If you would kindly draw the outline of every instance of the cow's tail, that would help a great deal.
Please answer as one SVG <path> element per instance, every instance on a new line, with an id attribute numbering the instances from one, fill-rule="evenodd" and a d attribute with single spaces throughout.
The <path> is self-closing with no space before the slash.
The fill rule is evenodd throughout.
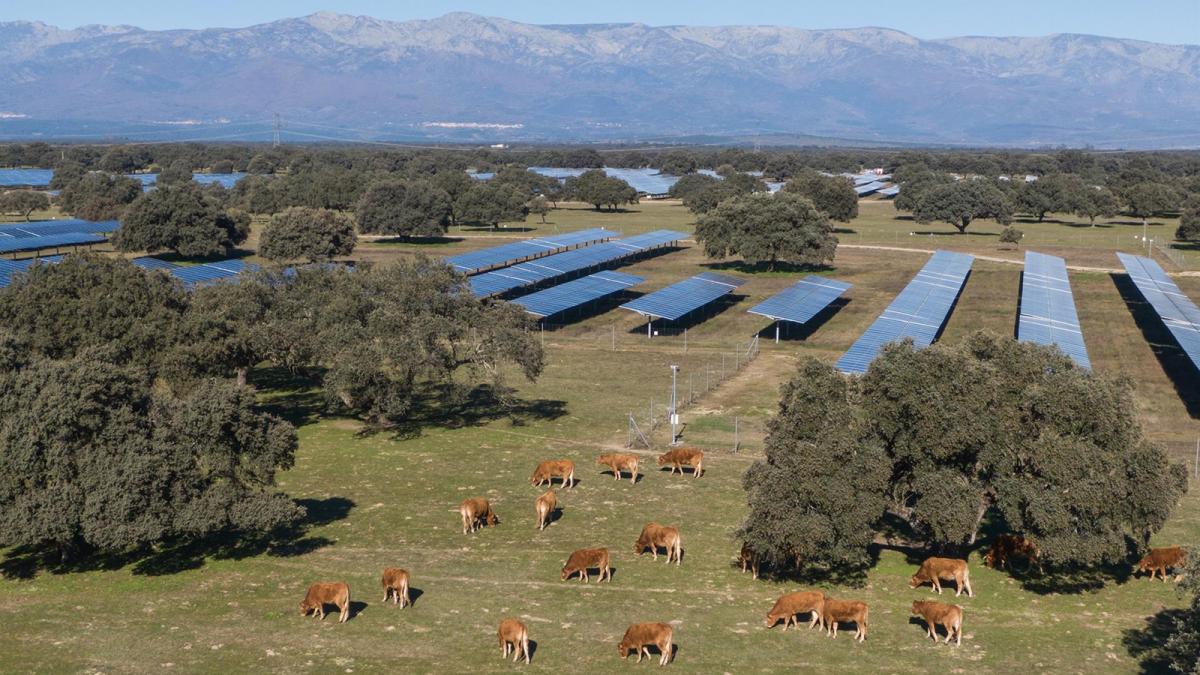
<path id="1" fill-rule="evenodd" d="M 681 564 L 681 550 L 682 552 L 681 536 L 677 535 L 676 536 L 673 543 L 673 551 L 675 559 L 677 566 Z"/>

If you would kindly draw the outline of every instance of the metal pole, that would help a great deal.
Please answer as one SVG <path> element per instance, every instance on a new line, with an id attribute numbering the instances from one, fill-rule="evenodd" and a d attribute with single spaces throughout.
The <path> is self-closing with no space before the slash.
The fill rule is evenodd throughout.
<path id="1" fill-rule="evenodd" d="M 740 370 L 740 343 L 735 344 L 735 374 Z"/>
<path id="2" fill-rule="evenodd" d="M 611 328 L 612 328 L 612 349 L 614 352 L 616 348 L 615 331 L 615 324 L 613 324 Z"/>
<path id="3" fill-rule="evenodd" d="M 775 343 L 779 344 L 780 336 L 780 323 L 781 322 L 777 321 L 775 327 Z"/>
<path id="4" fill-rule="evenodd" d="M 671 445 L 675 445 L 677 437 L 677 391 L 676 387 L 677 381 L 677 373 L 680 366 L 673 364 L 671 365 L 672 377 L 672 386 L 670 412 L 671 434 Z"/>
<path id="5" fill-rule="evenodd" d="M 1200 437 L 1197 438 L 1195 461 L 1194 464 L 1194 476 L 1196 479 L 1200 479 Z"/>
<path id="6" fill-rule="evenodd" d="M 649 404 L 649 429 L 653 429 L 654 424 L 653 417 L 653 400 L 651 397 Z"/>
<path id="7" fill-rule="evenodd" d="M 690 405 L 694 400 L 692 375 L 693 374 L 689 373 L 689 378 L 688 385 L 689 389 L 688 402 Z M 1200 439 L 1198 439 L 1198 447 L 1200 447 Z"/>
<path id="8" fill-rule="evenodd" d="M 647 333 L 647 337 L 650 338 L 652 337 L 651 331 L 652 323 L 652 318 L 648 316 Z"/>
<path id="9" fill-rule="evenodd" d="M 544 323 L 539 322 L 540 332 L 540 337 L 541 345 L 544 349 Z"/>
<path id="10" fill-rule="evenodd" d="M 735 436 L 734 451 L 736 452 L 739 448 L 740 444 L 739 433 L 739 419 L 735 416 L 734 420 L 735 422 Z"/>
<path id="11" fill-rule="evenodd" d="M 688 346 L 688 337 L 687 328 L 684 328 L 684 353 L 686 354 Z"/>
<path id="12" fill-rule="evenodd" d="M 720 381 L 722 381 L 725 379 L 725 356 L 726 356 L 723 352 L 722 355 L 721 378 Z"/>

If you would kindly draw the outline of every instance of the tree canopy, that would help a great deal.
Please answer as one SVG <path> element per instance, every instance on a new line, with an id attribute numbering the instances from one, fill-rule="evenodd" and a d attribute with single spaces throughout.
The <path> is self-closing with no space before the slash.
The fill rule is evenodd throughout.
<path id="1" fill-rule="evenodd" d="M 95 172 L 85 174 L 62 187 L 58 202 L 64 211 L 78 218 L 95 221 L 111 220 L 120 218 L 127 207 L 142 195 L 142 187 L 139 181 L 124 176 Z"/>
<path id="2" fill-rule="evenodd" d="M 787 192 L 793 192 L 808 198 L 824 213 L 832 220 L 848 222 L 858 216 L 858 196 L 851 182 L 840 176 L 826 176 L 812 170 L 805 170 L 790 179 L 782 189 Z"/>
<path id="3" fill-rule="evenodd" d="M 0 212 L 13 213 L 21 216 L 28 222 L 33 211 L 49 209 L 50 204 L 49 199 L 45 193 L 31 190 L 13 190 L 0 194 Z"/>
<path id="4" fill-rule="evenodd" d="M 258 253 L 265 258 L 278 261 L 296 260 L 319 261 L 349 255 L 355 247 L 356 235 L 352 218 L 342 213 L 326 209 L 315 209 L 300 207 L 292 207 L 271 217 L 259 238 Z"/>
<path id="5" fill-rule="evenodd" d="M 703 243 L 706 255 L 715 259 L 738 255 L 751 264 L 764 262 L 771 266 L 780 261 L 801 264 L 822 264 L 833 261 L 838 242 L 828 218 L 807 198 L 789 193 L 752 193 L 727 199 L 698 221 L 695 237 Z"/>
<path id="6" fill-rule="evenodd" d="M 249 217 L 242 212 L 227 211 L 192 183 L 173 187 L 165 186 L 144 194 L 131 204 L 121 219 L 121 226 L 112 238 L 114 247 L 121 251 L 152 251 L 170 250 L 184 256 L 193 257 L 227 255 L 233 247 L 245 241 L 249 232 Z"/>
<path id="7" fill-rule="evenodd" d="M 1183 241 L 1200 241 L 1200 195 L 1193 198 L 1186 203 L 1181 211 L 1180 218 L 1180 223 L 1176 231 L 1176 238 Z"/>
<path id="8" fill-rule="evenodd" d="M 390 180 L 374 184 L 363 193 L 355 208 L 355 215 L 360 233 L 366 234 L 392 235 L 404 237 L 439 236 L 445 233 L 451 210 L 449 194 L 425 180 L 402 181 Z"/>
<path id="9" fill-rule="evenodd" d="M 916 202 L 912 213 L 917 222 L 924 223 L 939 221 L 953 225 L 961 234 L 974 219 L 991 218 L 1004 225 L 1011 222 L 1014 207 L 1010 200 L 998 187 L 987 180 L 965 179 L 954 183 L 938 184 L 923 188 L 913 198 Z"/>
<path id="10" fill-rule="evenodd" d="M 1151 534 L 1161 528 L 1187 486 L 1185 467 L 1170 464 L 1164 451 L 1144 439 L 1128 381 L 1082 370 L 1058 350 L 979 332 L 952 346 L 941 342 L 919 352 L 908 342 L 888 345 L 862 378 L 844 379 L 830 366 L 807 359 L 787 386 L 767 439 L 767 458 L 746 473 L 750 515 L 740 531 L 752 549 L 775 561 L 790 547 L 801 547 L 808 565 L 838 569 L 862 560 L 871 539 L 902 525 L 902 535 L 933 550 L 959 551 L 975 541 L 986 518 L 1001 523 L 1004 530 L 1034 539 L 1048 567 L 1091 566 L 1125 559 L 1128 544 L 1145 548 Z M 813 538 L 822 543 L 837 540 L 830 549 L 803 546 Z M 830 485 L 847 488 L 849 494 L 825 496 Z"/>
<path id="11" fill-rule="evenodd" d="M 525 189 L 509 183 L 496 183 L 492 181 L 476 181 L 459 199 L 455 207 L 459 222 L 481 224 L 495 227 L 504 222 L 523 222 L 526 215 L 526 203 L 530 193 Z"/>
<path id="12" fill-rule="evenodd" d="M 565 183 L 563 193 L 566 198 L 591 204 L 598 210 L 605 206 L 614 211 L 622 205 L 636 203 L 638 198 L 637 191 L 622 180 L 607 176 L 603 170 L 593 169 L 585 172 L 579 176 L 568 178 Z"/>

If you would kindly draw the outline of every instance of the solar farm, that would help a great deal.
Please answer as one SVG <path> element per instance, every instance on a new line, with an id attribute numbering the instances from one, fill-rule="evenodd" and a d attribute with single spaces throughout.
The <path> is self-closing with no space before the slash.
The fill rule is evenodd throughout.
<path id="1" fill-rule="evenodd" d="M 0 644 L 13 670 L 110 670 L 131 652 L 165 670 L 438 671 L 453 663 L 465 670 L 610 672 L 658 666 L 619 661 L 612 649 L 629 620 L 662 620 L 675 626 L 679 650 L 668 670 L 702 673 L 818 668 L 842 672 L 996 672 L 1021 668 L 1049 672 L 1134 672 L 1139 663 L 1125 642 L 1154 612 L 1181 604 L 1172 586 L 1135 579 L 1064 591 L 1042 589 L 970 560 L 976 597 L 954 600 L 968 611 L 961 648 L 934 645 L 906 615 L 909 601 L 931 597 L 929 589 L 909 590 L 915 560 L 896 550 L 883 550 L 860 588 L 819 581 L 817 588 L 872 602 L 872 634 L 863 645 L 805 630 L 766 630 L 762 619 L 776 597 L 799 584 L 754 580 L 736 568 L 733 531 L 746 510 L 741 474 L 761 454 L 768 421 L 799 356 L 814 356 L 849 373 L 863 372 L 887 342 L 910 337 L 917 346 L 958 341 L 979 328 L 1060 348 L 1083 366 L 1132 377 L 1149 433 L 1180 461 L 1190 458 L 1199 430 L 1195 356 L 1200 278 L 1174 275 L 1130 246 L 1117 255 L 1100 235 L 1079 245 L 1047 226 L 1042 244 L 998 252 L 994 237 L 910 236 L 913 225 L 865 208 L 828 268 L 760 272 L 706 259 L 692 236 L 692 216 L 677 204 L 658 202 L 610 215 L 570 204 L 519 234 L 456 232 L 448 243 L 362 243 L 355 257 L 380 264 L 418 253 L 446 259 L 467 274 L 465 290 L 489 302 L 518 305 L 541 325 L 547 366 L 536 384 L 513 379 L 520 404 L 507 412 L 473 411 L 460 422 L 424 427 L 418 435 L 364 434 L 355 420 L 323 416 L 321 394 L 302 384 L 272 394 L 272 405 L 297 423 L 301 442 L 295 467 L 280 474 L 281 487 L 308 507 L 313 522 L 298 540 L 279 546 L 238 545 L 218 553 L 121 564 L 69 574 L 45 574 L 0 591 L 9 614 Z M 757 335 L 760 354 L 682 410 L 684 442 L 705 448 L 705 477 L 680 479 L 653 464 L 666 429 L 649 432 L 646 408 L 663 417 L 675 364 L 681 379 L 700 378 Z M 529 474 L 538 460 L 570 457 L 578 466 L 579 487 L 559 490 L 563 516 L 542 532 L 535 530 Z M 300 619 L 294 607 L 310 579 L 343 579 L 351 585 L 354 617 L 344 625 Z M 680 568 L 630 554 L 635 530 L 649 520 L 681 525 L 686 553 Z M 617 482 L 594 461 L 600 452 L 626 452 L 631 414 L 651 435 L 656 451 L 633 448 L 643 459 L 642 480 Z M 601 545 L 614 552 L 613 583 L 559 582 L 559 569 L 571 549 Z M 537 643 L 530 666 L 501 662 L 495 643 L 495 625 L 501 616 L 521 616 Z M 236 276 L 254 257 L 193 266 L 145 256 L 134 263 L 194 283 Z M 415 605 L 402 610 L 380 602 L 378 568 L 394 563 L 412 571 Z M 1194 486 L 1155 544 L 1200 540 L 1200 499 Z M 468 538 L 458 529 L 457 503 L 476 493 L 488 497 L 503 521 Z M 287 377 L 275 371 L 253 373 L 250 380 Z"/>

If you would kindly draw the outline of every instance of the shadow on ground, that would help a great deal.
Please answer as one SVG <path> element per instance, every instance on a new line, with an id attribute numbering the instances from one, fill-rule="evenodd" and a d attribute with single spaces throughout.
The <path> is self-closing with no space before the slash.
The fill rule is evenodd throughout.
<path id="1" fill-rule="evenodd" d="M 277 557 L 291 557 L 305 554 L 332 544 L 330 539 L 320 536 L 310 536 L 309 529 L 345 518 L 355 505 L 353 501 L 339 496 L 323 499 L 302 499 L 295 502 L 306 510 L 304 518 L 294 525 L 266 533 L 225 532 L 195 539 L 179 539 L 120 553 L 100 553 L 79 551 L 67 560 L 63 559 L 58 549 L 46 546 L 26 546 L 12 548 L 0 563 L 0 573 L 8 578 L 31 579 L 41 572 L 60 574 L 103 570 L 110 571 L 132 566 L 132 572 L 139 575 L 158 576 L 202 567 L 206 560 L 238 560 L 265 554 Z"/>

